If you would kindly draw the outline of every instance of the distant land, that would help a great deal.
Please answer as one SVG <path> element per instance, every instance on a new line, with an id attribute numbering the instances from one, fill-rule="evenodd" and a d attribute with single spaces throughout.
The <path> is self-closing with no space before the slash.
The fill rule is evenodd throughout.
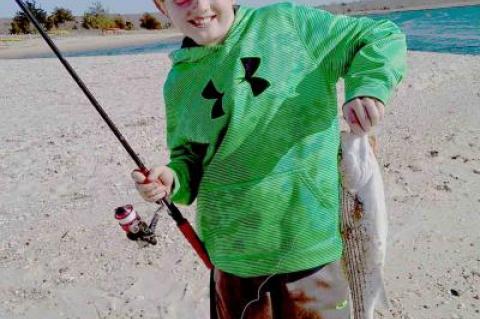
<path id="1" fill-rule="evenodd" d="M 83 16 L 76 16 L 76 22 L 70 22 L 66 24 L 59 29 L 62 29 L 72 31 L 72 33 L 98 33 L 98 30 L 88 30 L 84 29 L 81 25 L 83 20 Z M 111 14 L 112 17 L 121 16 L 127 21 L 132 21 L 135 30 L 140 30 L 140 23 L 139 19 L 141 18 L 143 14 Z M 10 29 L 11 18 L 0 18 L 0 34 L 8 34 Z M 169 20 L 159 12 L 151 12 L 151 14 L 157 18 L 163 25 Z M 76 23 L 78 30 L 71 30 Z"/>
<path id="2" fill-rule="evenodd" d="M 415 0 L 368 0 L 364 1 L 361 1 L 346 3 L 341 2 L 333 4 L 318 6 L 318 7 L 332 12 L 338 14 L 360 14 L 381 13 L 385 13 L 395 11 L 420 10 L 425 9 L 432 9 L 446 7 L 464 6 L 475 5 L 480 5 L 480 0 L 425 0 L 421 1 Z"/>

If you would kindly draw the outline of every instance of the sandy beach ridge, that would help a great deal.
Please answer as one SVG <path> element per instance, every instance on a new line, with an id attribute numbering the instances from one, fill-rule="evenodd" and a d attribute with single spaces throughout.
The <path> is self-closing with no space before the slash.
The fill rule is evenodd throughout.
<path id="1" fill-rule="evenodd" d="M 177 42 L 181 40 L 183 36 L 176 29 L 169 29 L 160 31 L 149 31 L 127 32 L 121 34 L 111 35 L 103 35 L 96 33 L 91 33 L 73 34 L 66 36 L 62 35 L 58 36 L 53 35 L 51 38 L 61 51 L 66 53 L 104 49 L 110 49 L 144 45 L 148 44 Z M 12 41 L 12 37 L 4 37 L 5 42 L 0 35 L 0 59 L 32 58 L 52 53 L 51 50 L 40 36 L 36 35 L 32 36 L 27 35 L 20 37 L 14 37 L 13 39 L 21 39 L 18 41 Z"/>

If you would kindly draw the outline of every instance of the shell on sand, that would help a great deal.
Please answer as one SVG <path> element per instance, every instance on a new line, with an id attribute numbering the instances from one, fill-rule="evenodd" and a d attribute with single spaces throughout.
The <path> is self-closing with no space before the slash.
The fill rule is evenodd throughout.
<path id="1" fill-rule="evenodd" d="M 386 298 L 383 277 L 383 269 L 385 258 L 387 230 L 387 219 L 382 178 L 374 152 L 378 147 L 375 137 L 369 142 L 367 136 L 359 137 L 346 133 L 342 135 L 342 214 L 341 219 L 342 235 L 344 243 L 344 249 L 342 261 L 348 278 L 352 303 L 353 319 L 373 319 L 375 308 L 380 300 L 387 307 L 388 303 Z"/>

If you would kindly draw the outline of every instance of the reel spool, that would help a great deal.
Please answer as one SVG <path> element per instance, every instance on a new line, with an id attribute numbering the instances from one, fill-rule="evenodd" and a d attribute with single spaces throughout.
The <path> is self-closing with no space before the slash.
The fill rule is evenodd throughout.
<path id="1" fill-rule="evenodd" d="M 132 205 L 128 204 L 123 206 L 117 207 L 114 215 L 115 219 L 119 221 L 119 224 L 126 233 L 127 237 L 131 240 L 136 241 L 140 245 L 145 244 L 144 246 L 149 244 L 156 245 L 157 243 L 155 232 L 155 228 L 159 217 L 158 212 L 155 213 L 149 226 L 147 223 L 141 219 L 140 215 L 135 211 Z"/>

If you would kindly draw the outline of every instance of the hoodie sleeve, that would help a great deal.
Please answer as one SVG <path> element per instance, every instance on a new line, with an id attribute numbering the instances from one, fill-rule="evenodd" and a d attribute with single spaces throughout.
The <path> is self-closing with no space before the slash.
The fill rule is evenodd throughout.
<path id="1" fill-rule="evenodd" d="M 380 100 L 386 105 L 389 101 L 394 89 L 401 81 L 406 73 L 406 38 L 397 25 L 387 19 L 378 21 L 365 17 L 351 17 L 343 15 L 334 15 L 326 11 L 304 6 L 295 6 L 294 19 L 298 33 L 312 59 L 337 81 L 342 76 L 345 81 L 345 102 L 360 96 L 374 97 Z"/>
<path id="2" fill-rule="evenodd" d="M 175 92 L 181 89 L 171 85 L 172 81 L 168 77 L 164 87 L 164 96 L 166 112 L 167 135 L 167 147 L 170 153 L 170 162 L 166 165 L 174 171 L 174 186 L 170 199 L 177 204 L 189 205 L 195 200 L 203 173 L 203 161 L 208 145 L 189 141 L 185 136 L 184 127 L 178 118 L 178 106 L 179 102 L 175 99 Z"/>
<path id="3" fill-rule="evenodd" d="M 202 174 L 202 155 L 205 152 L 195 144 L 187 143 L 183 145 L 179 145 L 172 148 L 169 147 L 170 151 L 170 162 L 166 165 L 174 171 L 174 188 L 170 198 L 174 202 L 179 204 L 190 205 L 195 199 L 198 193 L 198 189 Z"/>

